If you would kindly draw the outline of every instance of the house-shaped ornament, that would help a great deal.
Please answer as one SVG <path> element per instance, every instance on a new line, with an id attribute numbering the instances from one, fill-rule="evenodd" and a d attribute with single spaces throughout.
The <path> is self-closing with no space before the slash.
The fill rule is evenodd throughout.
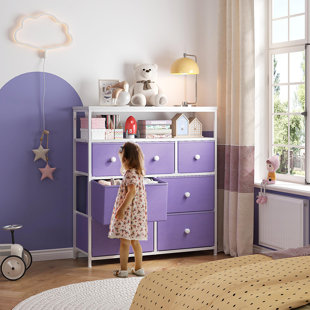
<path id="1" fill-rule="evenodd" d="M 189 121 L 187 117 L 183 114 L 179 113 L 172 118 L 172 136 L 175 137 L 188 137 L 189 133 Z"/>
<path id="2" fill-rule="evenodd" d="M 196 117 L 192 117 L 190 118 L 189 119 L 189 136 L 194 137 L 202 137 L 202 123 Z"/>

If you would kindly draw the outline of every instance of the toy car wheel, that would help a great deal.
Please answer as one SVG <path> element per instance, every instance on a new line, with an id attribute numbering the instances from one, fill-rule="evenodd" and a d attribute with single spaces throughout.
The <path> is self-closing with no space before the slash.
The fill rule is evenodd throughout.
<path id="1" fill-rule="evenodd" d="M 26 267 L 26 269 L 30 269 L 28 268 L 31 266 L 32 262 L 32 256 L 30 252 L 26 249 L 24 247 L 23 255 L 23 259 L 25 263 Z"/>
<path id="2" fill-rule="evenodd" d="M 7 257 L 2 261 L 1 266 L 1 271 L 4 277 L 9 280 L 14 281 L 19 279 L 22 278 L 25 273 L 26 269 L 26 265 L 22 258 L 19 258 L 21 257 L 14 255 L 12 255 Z"/>

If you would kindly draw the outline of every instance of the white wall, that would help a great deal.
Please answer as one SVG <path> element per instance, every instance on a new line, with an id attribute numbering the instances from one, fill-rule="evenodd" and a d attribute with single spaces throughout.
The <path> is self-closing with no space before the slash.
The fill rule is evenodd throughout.
<path id="1" fill-rule="evenodd" d="M 20 16 L 42 11 L 54 15 L 60 20 L 68 24 L 74 41 L 69 47 L 47 52 L 46 71 L 62 77 L 74 87 L 80 96 L 84 105 L 98 105 L 98 91 L 97 82 L 99 78 L 125 79 L 131 83 L 133 78 L 132 68 L 135 63 L 148 62 L 157 63 L 159 67 L 158 82 L 169 98 L 169 105 L 180 104 L 185 98 L 193 100 L 193 79 L 187 79 L 182 76 L 172 76 L 169 72 L 171 63 L 177 58 L 182 57 L 183 52 L 197 54 L 200 68 L 198 95 L 200 105 L 216 105 L 216 56 L 217 1 L 209 0 L 112 0 L 93 0 L 89 1 L 79 0 L 29 0 L 25 1 L 11 0 L 0 0 L 0 48 L 1 52 L 0 63 L 0 87 L 16 75 L 32 71 L 42 71 L 42 61 L 33 50 L 14 44 L 9 37 L 10 31 Z"/>

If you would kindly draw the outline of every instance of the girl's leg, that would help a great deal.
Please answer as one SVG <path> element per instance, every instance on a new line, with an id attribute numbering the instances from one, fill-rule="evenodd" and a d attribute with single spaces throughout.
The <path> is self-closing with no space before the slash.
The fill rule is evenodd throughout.
<path id="1" fill-rule="evenodd" d="M 121 270 L 126 270 L 127 272 L 128 256 L 129 256 L 130 240 L 120 238 L 120 260 Z"/>
<path id="2" fill-rule="evenodd" d="M 142 249 L 139 240 L 131 240 L 131 244 L 133 248 L 135 256 L 135 270 L 138 270 L 142 268 Z"/>

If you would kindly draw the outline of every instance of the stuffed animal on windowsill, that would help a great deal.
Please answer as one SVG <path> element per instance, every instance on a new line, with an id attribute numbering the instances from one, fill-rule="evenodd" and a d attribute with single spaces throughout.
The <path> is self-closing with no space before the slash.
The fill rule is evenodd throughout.
<path id="1" fill-rule="evenodd" d="M 276 170 L 279 168 L 280 164 L 279 156 L 278 155 L 274 155 L 267 159 L 266 163 L 268 172 L 267 179 L 264 179 L 263 182 L 265 184 L 275 184 L 276 178 Z"/>

